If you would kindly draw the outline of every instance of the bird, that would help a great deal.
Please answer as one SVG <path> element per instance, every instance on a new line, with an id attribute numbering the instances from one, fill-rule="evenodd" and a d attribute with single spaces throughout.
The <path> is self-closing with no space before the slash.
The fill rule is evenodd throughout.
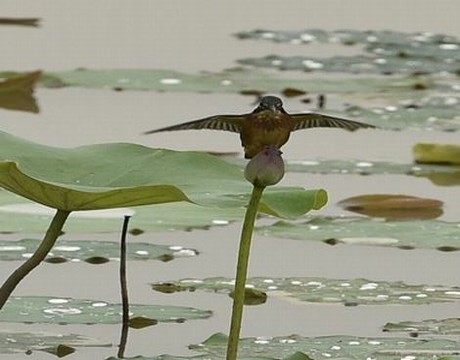
<path id="1" fill-rule="evenodd" d="M 181 130 L 202 129 L 220 130 L 239 133 L 242 146 L 244 148 L 245 158 L 250 159 L 262 151 L 268 146 L 273 145 L 280 149 L 289 139 L 291 132 L 304 129 L 319 127 L 329 127 L 340 128 L 352 131 L 362 128 L 375 128 L 375 126 L 364 123 L 330 116 L 317 113 L 302 113 L 290 114 L 284 109 L 282 100 L 275 96 L 263 96 L 258 105 L 251 113 L 236 115 L 216 115 L 175 125 L 147 131 L 143 134 L 151 134 L 160 132 Z"/>

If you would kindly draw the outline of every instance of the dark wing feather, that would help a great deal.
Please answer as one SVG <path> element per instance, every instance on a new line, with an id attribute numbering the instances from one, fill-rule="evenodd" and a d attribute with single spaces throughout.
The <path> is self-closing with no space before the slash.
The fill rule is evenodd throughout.
<path id="1" fill-rule="evenodd" d="M 194 130 L 205 129 L 220 130 L 240 133 L 240 129 L 244 121 L 245 115 L 215 115 L 207 118 L 196 120 L 180 124 L 166 127 L 145 132 L 144 134 L 149 134 L 166 131 L 187 130 Z"/>
<path id="2" fill-rule="evenodd" d="M 360 128 L 375 128 L 375 126 L 368 124 L 359 122 L 325 115 L 314 113 L 306 113 L 304 114 L 291 114 L 290 116 L 295 120 L 294 131 L 304 129 L 316 127 L 329 127 L 342 128 L 347 130 L 352 131 L 356 130 Z"/>

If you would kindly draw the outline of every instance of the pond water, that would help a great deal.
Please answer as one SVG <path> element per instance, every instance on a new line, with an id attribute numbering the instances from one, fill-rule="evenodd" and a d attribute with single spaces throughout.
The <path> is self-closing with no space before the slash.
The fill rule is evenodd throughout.
<path id="1" fill-rule="evenodd" d="M 278 53 L 293 55 L 305 50 L 293 45 L 238 40 L 230 35 L 239 31 L 260 28 L 291 30 L 308 28 L 373 30 L 424 31 L 460 36 L 458 17 L 460 5 L 457 1 L 326 1 L 246 1 L 218 2 L 210 0 L 180 1 L 81 1 L 66 2 L 14 0 L 0 3 L 0 13 L 6 17 L 41 17 L 41 28 L 0 27 L 1 58 L 0 70 L 30 70 L 59 71 L 80 68 L 103 69 L 130 68 L 175 70 L 184 72 L 217 71 L 236 66 L 236 59 Z M 120 92 L 69 87 L 61 89 L 38 88 L 35 93 L 40 109 L 39 114 L 0 110 L 1 130 L 44 144 L 66 147 L 105 142 L 131 142 L 170 149 L 233 152 L 240 150 L 239 139 L 233 134 L 214 132 L 178 132 L 143 137 L 143 131 L 219 113 L 241 113 L 253 110 L 253 98 L 236 94 L 207 94 L 186 92 L 124 91 Z M 207 292 L 164 294 L 151 291 L 150 283 L 188 278 L 233 277 L 240 228 L 238 224 L 188 232 L 145 233 L 131 240 L 189 247 L 199 250 L 199 256 L 171 261 L 134 261 L 127 263 L 131 303 L 180 305 L 212 310 L 214 315 L 210 319 L 189 321 L 182 324 L 164 324 L 130 332 L 126 356 L 162 354 L 191 355 L 187 345 L 199 343 L 215 332 L 228 332 L 231 298 Z M 460 285 L 459 253 L 420 249 L 407 251 L 395 248 L 359 245 L 332 246 L 319 242 L 284 239 L 255 235 L 250 268 L 250 276 L 297 277 L 364 278 L 376 281 L 403 281 L 407 284 Z M 458 302 L 442 304 L 344 307 L 340 305 L 305 304 L 270 295 L 265 305 L 245 308 L 242 337 L 299 334 L 305 336 L 341 335 L 385 336 L 381 327 L 388 321 L 458 318 Z M 441 132 L 410 129 L 396 132 L 381 130 L 352 133 L 323 129 L 296 133 L 283 151 L 287 160 L 329 159 L 412 162 L 411 146 L 417 142 L 437 142 L 458 144 L 458 132 Z M 437 199 L 444 202 L 442 221 L 459 221 L 460 195 L 458 187 L 437 187 L 426 179 L 397 175 L 358 176 L 354 175 L 288 173 L 281 184 L 328 189 L 330 204 L 320 212 L 325 215 L 353 215 L 335 205 L 341 199 L 367 193 L 397 193 Z M 96 266 L 85 263 L 43 264 L 17 288 L 14 295 L 47 295 L 119 302 L 118 261 Z M 115 345 L 107 348 L 79 348 L 71 359 L 101 359 L 116 354 L 120 325 L 51 325 L 2 323 L 1 328 L 11 331 L 76 333 L 97 338 Z M 329 56 L 357 51 L 341 47 L 310 45 L 316 56 Z M 119 237 L 115 228 L 113 234 L 65 234 L 64 239 L 93 239 L 117 241 Z M 0 281 L 7 277 L 21 262 L 4 260 L 0 264 Z M 287 99 L 284 107 L 291 112 L 306 110 L 310 105 Z M 14 240 L 42 234 L 11 234 L 1 238 Z M 2 359 L 26 359 L 26 354 L 0 355 Z M 49 354 L 34 352 L 32 359 L 49 359 Z"/>

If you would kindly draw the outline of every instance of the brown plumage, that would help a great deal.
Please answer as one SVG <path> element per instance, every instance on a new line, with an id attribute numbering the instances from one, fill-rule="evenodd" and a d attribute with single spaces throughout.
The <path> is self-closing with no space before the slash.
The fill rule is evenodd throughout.
<path id="1" fill-rule="evenodd" d="M 261 151 L 268 145 L 274 145 L 280 149 L 287 142 L 292 131 L 317 127 L 330 127 L 341 128 L 352 131 L 362 128 L 374 128 L 374 126 L 369 124 L 334 117 L 315 113 L 309 113 L 289 114 L 284 110 L 282 102 L 278 97 L 272 96 L 265 96 L 261 100 L 257 108 L 251 113 L 239 115 L 217 115 L 176 125 L 166 127 L 145 132 L 145 134 L 149 134 L 166 131 L 197 129 L 206 129 L 221 130 L 239 133 L 241 141 L 245 151 L 245 158 L 251 158 Z"/>

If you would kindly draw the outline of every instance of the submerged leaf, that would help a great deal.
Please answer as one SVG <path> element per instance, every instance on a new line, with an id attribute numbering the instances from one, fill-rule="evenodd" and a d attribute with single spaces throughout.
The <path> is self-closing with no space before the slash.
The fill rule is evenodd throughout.
<path id="1" fill-rule="evenodd" d="M 158 321 L 154 319 L 148 318 L 143 316 L 139 316 L 137 317 L 133 317 L 129 319 L 129 327 L 135 329 L 142 329 L 146 327 L 154 326 L 154 325 L 158 324 Z"/>
<path id="2" fill-rule="evenodd" d="M 410 220 L 421 219 L 433 219 L 439 217 L 443 213 L 442 209 L 443 202 L 438 200 L 405 195 L 381 194 L 370 194 L 351 197 L 338 202 L 338 205 L 347 210 L 374 217 L 380 217 L 393 220 L 400 219 Z"/>
<path id="3" fill-rule="evenodd" d="M 45 348 L 42 351 L 49 353 L 58 357 L 59 358 L 61 358 L 71 354 L 75 352 L 75 348 L 63 344 L 59 344 L 59 345 L 53 347 Z"/>
<path id="4" fill-rule="evenodd" d="M 259 289 L 249 288 L 245 288 L 244 297 L 244 305 L 260 305 L 266 303 L 267 299 L 267 294 L 263 291 L 257 290 Z M 232 290 L 229 295 L 233 300 L 234 296 L 234 292 Z"/>
<path id="5" fill-rule="evenodd" d="M 0 25 L 12 25 L 23 26 L 38 27 L 40 19 L 38 18 L 0 18 Z"/>
<path id="6" fill-rule="evenodd" d="M 413 147 L 414 160 L 418 163 L 437 164 L 443 164 L 460 165 L 460 145 L 446 144 L 419 143 Z"/>
<path id="7" fill-rule="evenodd" d="M 412 305 L 429 304 L 439 302 L 448 302 L 460 300 L 460 289 L 456 287 L 421 285 L 410 285 L 400 282 L 373 281 L 365 279 L 332 279 L 312 277 L 304 278 L 297 277 L 287 278 L 256 277 L 248 279 L 246 287 L 251 290 L 266 292 L 270 295 L 293 298 L 303 302 L 342 304 L 346 306 L 369 305 L 387 305 L 391 304 L 406 305 Z M 174 283 L 177 287 L 191 291 L 202 290 L 218 293 L 230 294 L 234 287 L 234 279 L 217 277 L 204 279 L 184 279 Z"/>
<path id="8" fill-rule="evenodd" d="M 250 186 L 244 179 L 240 168 L 210 155 L 196 152 L 180 152 L 168 150 L 154 149 L 132 144 L 101 144 L 70 149 L 66 148 L 55 148 L 37 144 L 0 132 L 0 185 L 8 190 L 47 206 L 67 211 L 103 209 L 183 201 L 211 207 L 244 207 L 250 192 Z M 274 215 L 291 218 L 299 216 L 313 208 L 324 206 L 326 199 L 325 190 L 307 190 L 300 188 L 277 188 L 266 192 L 261 203 L 261 211 Z M 293 206 L 278 196 L 280 190 L 297 197 L 298 201 Z"/>
<path id="9" fill-rule="evenodd" d="M 452 250 L 460 250 L 460 223 L 431 220 L 397 221 L 389 221 L 375 220 L 362 217 L 316 217 L 302 223 L 290 223 L 282 221 L 272 225 L 259 227 L 257 230 L 264 235 L 290 239 L 324 241 L 332 245 L 339 243 L 400 247 L 405 249 L 416 248 L 424 248 L 441 249 L 448 247 Z"/>
<path id="10" fill-rule="evenodd" d="M 41 75 L 40 71 L 29 73 L 27 73 L 9 78 L 0 82 L 0 108 L 3 108 L 11 110 L 17 110 L 38 113 L 39 109 L 35 99 L 33 95 L 34 89 Z"/>
<path id="11" fill-rule="evenodd" d="M 11 297 L 7 302 L 0 315 L 0 322 L 40 323 L 55 324 L 116 324 L 121 322 L 121 305 L 108 303 L 104 301 L 82 300 L 66 298 L 56 298 L 33 296 L 27 297 Z M 160 322 L 176 322 L 186 320 L 201 319 L 210 317 L 212 312 L 188 307 L 153 305 L 135 305 L 130 304 L 130 317 L 137 317 L 141 316 L 156 320 Z"/>

